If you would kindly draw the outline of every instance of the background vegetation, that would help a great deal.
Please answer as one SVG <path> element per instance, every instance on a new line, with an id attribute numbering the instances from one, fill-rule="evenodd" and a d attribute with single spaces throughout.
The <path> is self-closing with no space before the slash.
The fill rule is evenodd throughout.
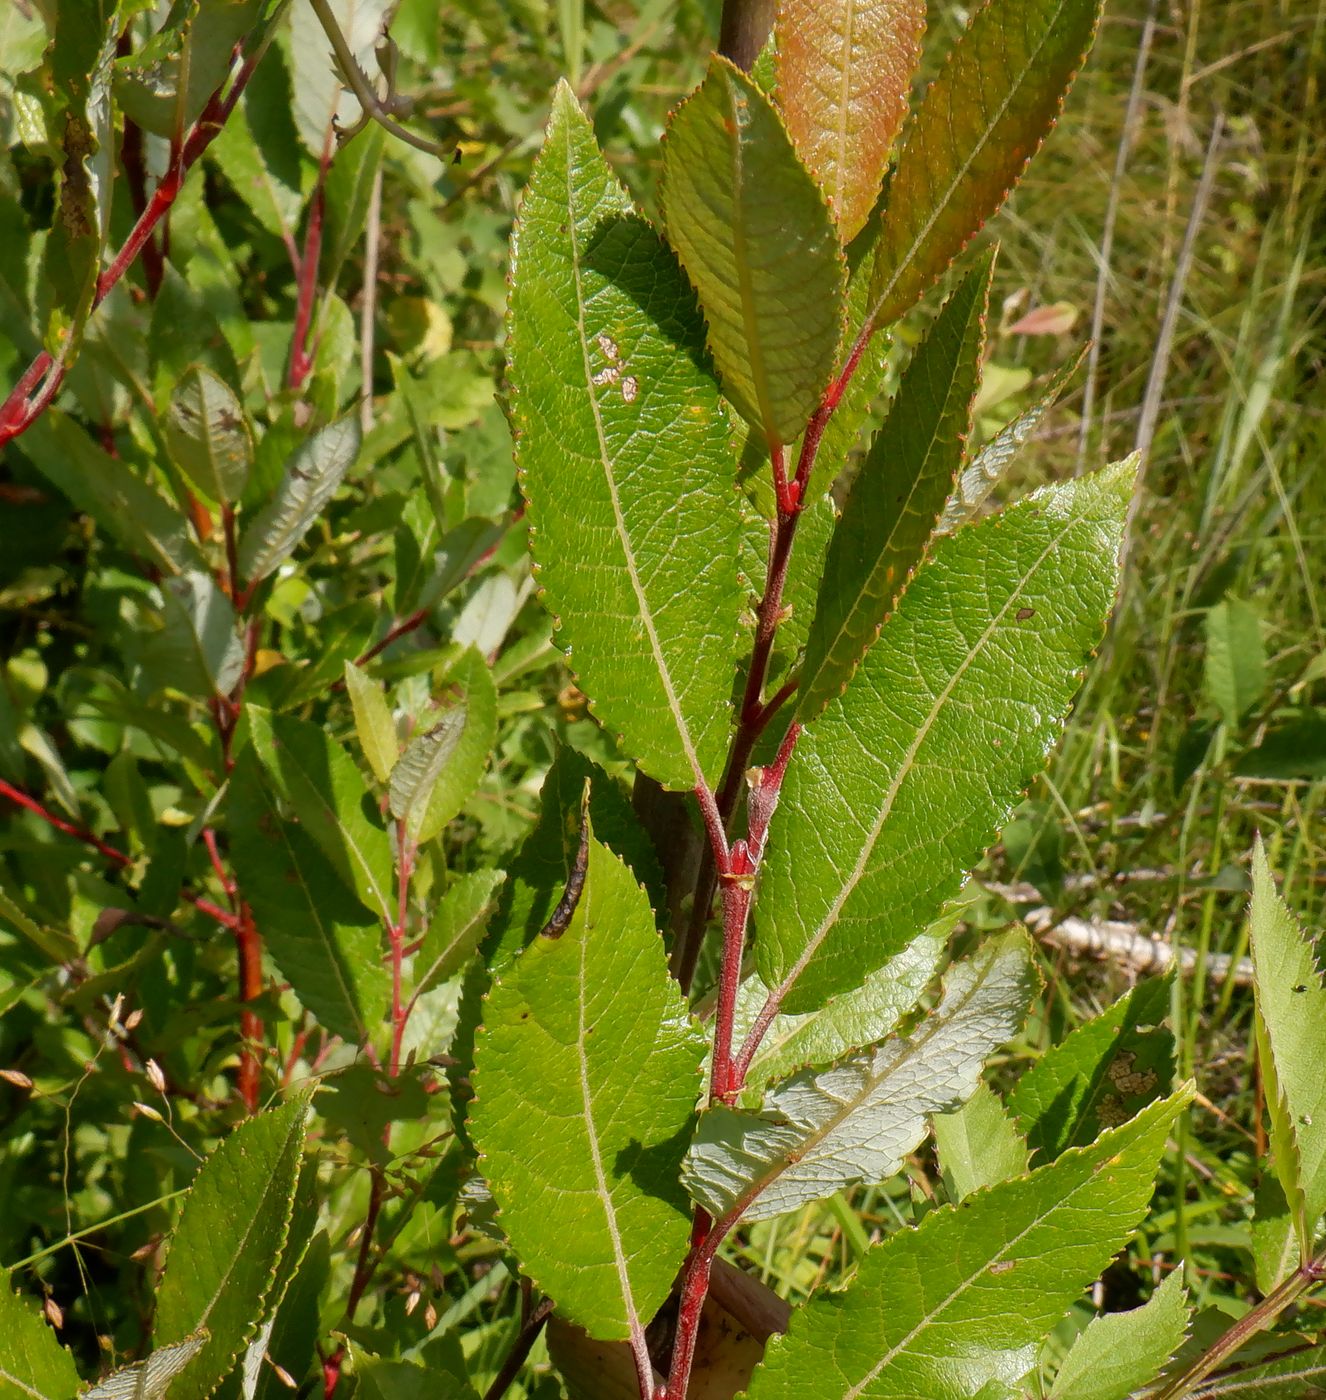
<path id="1" fill-rule="evenodd" d="M 150 1298 L 144 1270 L 172 1219 L 170 1198 L 236 1116 L 234 943 L 177 891 L 229 907 L 203 842 L 217 722 L 188 684 L 148 695 L 138 686 L 146 635 L 163 626 L 121 503 L 87 498 L 67 464 L 149 460 L 173 383 L 200 355 L 227 375 L 242 367 L 246 406 L 264 425 L 253 478 L 269 491 L 312 408 L 324 416 L 372 386 L 359 465 L 269 596 L 250 699 L 304 709 L 342 735 L 353 725 L 339 682 L 345 661 L 367 655 L 422 708 L 440 647 L 464 639 L 495 659 L 499 735 L 490 769 L 445 843 L 448 870 L 503 862 L 530 828 L 555 739 L 613 766 L 616 757 L 556 662 L 512 519 L 513 466 L 499 398 L 507 236 L 557 76 L 571 76 L 617 169 L 646 208 L 654 208 L 657 142 L 668 109 L 697 82 L 717 28 L 716 5 L 403 0 L 393 24 L 400 89 L 427 125 L 457 141 L 454 165 L 369 129 L 339 153 L 329 172 L 314 337 L 302 342 L 294 251 L 305 250 L 320 149 L 300 125 L 302 72 L 322 49 L 315 31 L 284 38 L 245 99 L 245 132 L 216 141 L 172 211 L 167 262 L 145 261 L 99 312 L 56 415 L 5 449 L 0 468 L 0 781 L 0 1262 L 63 1305 L 62 1334 L 89 1368 L 137 1351 Z M 1059 129 L 990 233 L 1001 243 L 981 429 L 994 432 L 1094 333 L 1098 350 L 1000 491 L 1006 495 L 1148 448 L 1122 602 L 1057 758 L 973 886 L 967 919 L 993 927 L 1017 908 L 1042 934 L 1046 995 L 1002 1077 L 1126 989 L 1137 959 L 1087 957 L 1071 938 L 1111 924 L 1163 940 L 1188 961 L 1172 992 L 1181 1068 L 1201 1090 L 1144 1235 L 1104 1284 L 1109 1308 L 1135 1305 L 1183 1258 L 1200 1306 L 1238 1311 L 1255 1271 L 1249 1220 L 1265 1157 L 1249 991 L 1236 974 L 1246 948 L 1247 852 L 1260 829 L 1291 904 L 1318 930 L 1326 897 L 1326 598 L 1326 403 L 1323 399 L 1326 8 L 1318 0 L 1116 1 Z M 445 1339 L 463 1322 L 471 1374 L 492 1377 L 508 1349 L 521 1301 L 492 1241 L 424 1202 L 397 1239 L 361 1321 Z M 42 50 L 17 5 L 0 24 L 0 372 L 12 384 L 37 348 L 32 322 L 42 294 L 30 231 L 50 224 L 54 155 L 32 130 L 32 72 Z M 745 1231 L 733 1255 L 786 1297 L 799 1298 L 848 1271 L 868 1241 L 924 1211 L 932 1160 L 922 1155 L 902 1185 L 868 1190 Z M 272 1051 L 265 1081 L 327 1075 L 323 1131 L 361 1148 L 380 1126 L 331 1045 L 309 1044 L 291 1005 L 270 989 L 258 1004 Z M 336 1186 L 331 1267 L 349 1288 L 367 1185 L 349 1166 Z M 51 974 L 31 951 L 27 920 L 91 945 L 81 979 Z M 431 1054 L 454 1024 L 455 994 L 437 996 L 416 1034 Z M 961 28 L 962 6 L 931 5 L 930 53 Z M 441 581 L 418 566 L 443 528 L 456 565 Z M 127 181 L 110 213 L 115 245 L 135 214 Z M 559 1393 L 535 1350 L 529 1393 Z"/>

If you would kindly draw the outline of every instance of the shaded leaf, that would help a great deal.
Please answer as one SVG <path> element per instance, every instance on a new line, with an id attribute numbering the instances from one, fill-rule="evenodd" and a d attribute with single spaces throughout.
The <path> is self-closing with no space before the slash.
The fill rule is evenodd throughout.
<path id="1" fill-rule="evenodd" d="M 1132 460 L 1077 482 L 1047 489 L 938 545 L 844 692 L 803 734 L 772 821 L 755 908 L 757 968 L 768 986 L 788 988 L 787 1011 L 813 1010 L 828 996 L 855 986 L 934 919 L 1008 816 L 1057 736 L 1085 660 L 1113 603 L 1120 538 L 1135 465 Z"/>
<path id="2" fill-rule="evenodd" d="M 677 1178 L 698 1091 L 704 1044 L 667 972 L 664 952 L 646 897 L 623 862 L 593 840 L 582 894 L 568 929 L 558 938 L 539 938 L 492 984 L 476 1046 L 471 1131 L 507 1237 L 529 1276 L 555 1300 L 560 1313 L 602 1339 L 625 1339 L 647 1324 L 664 1300 L 686 1253 L 690 1218 Z"/>
<path id="3" fill-rule="evenodd" d="M 360 1352 L 355 1348 L 354 1374 L 357 1381 L 356 1393 L 363 1400 L 477 1400 L 477 1393 L 464 1377 L 438 1370 L 435 1366 L 425 1367 L 410 1361 L 382 1360 Z"/>
<path id="4" fill-rule="evenodd" d="M 1322 1400 L 1326 1395 L 1326 1345 L 1315 1345 L 1262 1363 L 1251 1365 L 1212 1379 L 1203 1386 L 1203 1400 Z"/>
<path id="5" fill-rule="evenodd" d="M 283 818 L 252 747 L 239 755 L 232 775 L 228 812 L 231 856 L 238 881 L 251 908 L 265 948 L 302 1003 L 325 1029 L 355 1046 L 371 1041 L 383 1022 L 390 995 L 390 973 L 383 961 L 382 923 L 354 895 L 305 829 Z"/>
<path id="6" fill-rule="evenodd" d="M 1155 977 L 1139 983 L 1102 1014 L 1076 1027 L 1064 1040 L 1019 1074 L 1007 1097 L 1007 1105 L 1033 1150 L 1049 1160 L 1069 1147 L 1089 1144 L 1103 1128 L 1125 1121 L 1146 1104 L 1170 1091 L 1174 1072 L 1174 1037 L 1161 1023 L 1169 1012 L 1171 985 L 1168 977 Z"/>
<path id="7" fill-rule="evenodd" d="M 798 157 L 775 109 L 750 78 L 722 57 L 713 56 L 704 84 L 673 113 L 663 146 L 662 201 L 669 238 L 698 293 L 708 321 L 708 342 L 729 400 L 771 441 L 787 444 L 798 438 L 829 380 L 842 328 L 845 273 L 831 217 L 818 188 Z"/>
<path id="8" fill-rule="evenodd" d="M 1267 682 L 1265 645 L 1262 637 L 1260 613 L 1251 604 L 1231 596 L 1207 611 L 1205 622 L 1206 651 L 1204 679 L 1206 696 L 1229 728 L 1236 728 L 1243 717 L 1259 703 L 1265 693 Z"/>
<path id="9" fill-rule="evenodd" d="M 977 1088 L 984 1060 L 1019 1031 L 1037 983 L 1026 935 L 1019 932 L 989 942 L 976 956 L 949 969 L 941 1002 L 910 1037 L 890 1039 L 823 1070 L 808 1069 L 770 1089 L 758 1114 L 716 1105 L 703 1114 L 683 1170 L 691 1196 L 717 1219 L 735 1211 L 748 1221 L 766 1219 L 820 1200 L 852 1184 L 887 1182 L 926 1134 L 928 1114 L 954 1109 Z"/>
<path id="10" fill-rule="evenodd" d="M 1276 889 L 1260 837 L 1253 851 L 1253 889 L 1250 910 L 1251 940 L 1258 1018 L 1269 1054 L 1263 1056 L 1263 1072 L 1269 1071 L 1267 1094 L 1276 1167 L 1297 1224 L 1302 1257 L 1306 1259 L 1326 1205 L 1326 1080 L 1321 1071 L 1326 1052 L 1326 991 L 1316 967 L 1312 946 Z"/>
<path id="11" fill-rule="evenodd" d="M 273 715 L 252 705 L 245 708 L 254 750 L 275 792 L 291 806 L 302 827 L 324 853 L 339 877 L 372 912 L 394 922 L 396 906 L 391 849 L 386 833 L 367 815 L 372 806 L 364 781 L 351 759 L 318 725 L 292 717 Z"/>
<path id="12" fill-rule="evenodd" d="M 1026 1142 L 996 1094 L 982 1082 L 966 1103 L 956 1110 L 936 1115 L 932 1122 L 938 1157 L 950 1200 L 961 1200 L 978 1190 L 1024 1174 L 1029 1167 L 1029 1152 Z"/>
<path id="13" fill-rule="evenodd" d="M 1234 770 L 1239 776 L 1278 781 L 1306 781 L 1326 777 L 1326 711 L 1317 709 L 1306 711 L 1294 718 L 1268 726 L 1260 743 L 1240 756 Z"/>
<path id="14" fill-rule="evenodd" d="M 995 213 L 1052 126 L 1073 79 L 1092 41 L 1100 8 L 1099 0 L 984 0 L 907 127 L 886 196 L 870 293 L 869 324 L 884 326 L 898 319 L 937 279 L 977 231 Z"/>
<path id="15" fill-rule="evenodd" d="M 1185 1339 L 1190 1312 L 1182 1281 L 1183 1269 L 1175 1268 L 1146 1303 L 1132 1311 L 1096 1317 L 1075 1340 L 1056 1376 L 1047 1400 L 1126 1400 L 1137 1390 L 1156 1379 Z"/>
<path id="16" fill-rule="evenodd" d="M 287 1236 L 309 1112 L 305 1101 L 296 1101 L 238 1125 L 215 1149 L 196 1177 L 171 1242 L 166 1271 L 158 1293 L 154 1337 L 157 1348 L 182 1342 L 204 1330 L 209 1334 L 204 1347 L 171 1384 L 171 1400 L 204 1400 L 226 1374 L 259 1321 Z"/>
<path id="17" fill-rule="evenodd" d="M 62 1346 L 43 1318 L 38 1303 L 12 1293 L 9 1273 L 0 1274 L 0 1400 L 69 1400 L 79 1388 L 80 1382 L 71 1353 Z"/>
<path id="18" fill-rule="evenodd" d="M 245 653 L 231 602 L 209 574 L 192 571 L 162 582 L 164 628 L 149 639 L 145 651 L 154 686 L 171 686 L 196 696 L 230 695 L 245 670 Z"/>
<path id="19" fill-rule="evenodd" d="M 558 639 L 601 721 L 621 733 L 627 750 L 650 775 L 671 788 L 692 788 L 701 773 L 716 782 L 726 749 L 739 600 L 736 579 L 737 515 L 731 497 L 733 470 L 724 415 L 703 358 L 701 326 L 691 291 L 676 264 L 612 175 L 569 88 L 562 85 L 555 98 L 548 135 L 524 198 L 513 241 L 510 358 L 518 464 L 528 505 L 535 566 L 546 605 L 561 625 Z"/>
<path id="20" fill-rule="evenodd" d="M 204 366 L 194 365 L 177 384 L 166 419 L 165 436 L 172 457 L 200 494 L 212 503 L 237 502 L 242 495 L 253 463 L 253 436 L 241 404 L 225 382 Z"/>
<path id="21" fill-rule="evenodd" d="M 835 5 L 813 0 L 784 0 L 778 11 L 776 65 L 779 105 L 794 145 L 824 191 L 844 244 L 850 242 L 866 221 L 875 202 L 893 141 L 906 113 L 912 75 L 919 60 L 926 18 L 925 0 L 849 0 Z"/>
<path id="22" fill-rule="evenodd" d="M 288 462 L 281 485 L 271 500 L 257 512 L 244 529 L 239 544 L 238 564 L 243 577 L 250 586 L 269 575 L 294 552 L 300 541 L 328 503 L 358 455 L 361 443 L 361 432 L 357 415 L 352 415 L 325 426 L 302 442 Z"/>
<path id="23" fill-rule="evenodd" d="M 827 553 L 814 621 L 806 644 L 798 711 L 803 724 L 816 716 L 842 690 L 907 585 L 921 559 L 959 467 L 971 423 L 971 407 L 979 381 L 993 254 L 981 259 L 942 310 L 905 370 L 889 413 L 855 479 Z"/>
<path id="24" fill-rule="evenodd" d="M 958 1205 L 931 1211 L 916 1229 L 898 1231 L 867 1254 L 846 1291 L 817 1298 L 795 1314 L 786 1337 L 773 1338 L 747 1392 L 750 1400 L 916 1400 L 968 1400 L 989 1383 L 1004 1394 L 1034 1367 L 1036 1348 L 1075 1299 L 1125 1243 L 1145 1212 L 1171 1124 L 1192 1096 L 1188 1087 L 1087 1147 L 1071 1151 L 1027 1177 L 995 1186 Z"/>

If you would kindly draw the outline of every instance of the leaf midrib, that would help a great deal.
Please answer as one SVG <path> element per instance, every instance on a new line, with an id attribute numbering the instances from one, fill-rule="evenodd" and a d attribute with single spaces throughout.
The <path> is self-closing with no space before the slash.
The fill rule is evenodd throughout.
<path id="1" fill-rule="evenodd" d="M 872 1076 L 864 1089 L 801 1140 L 797 1147 L 783 1152 L 770 1170 L 754 1181 L 737 1199 L 747 1199 L 745 1209 L 791 1167 L 807 1160 L 826 1138 L 866 1105 L 881 1085 L 901 1068 L 915 1059 L 941 1031 L 948 1029 L 969 1006 L 978 992 L 988 984 L 1000 960 L 998 956 L 992 958 L 980 977 L 975 980 L 946 1016 L 933 1015 L 927 1018 L 918 1033 L 901 1044 L 902 1054 L 890 1064 L 885 1072 Z M 882 1046 L 872 1053 L 877 1057 Z M 917 1114 L 923 1120 L 926 1114 Z"/>
<path id="2" fill-rule="evenodd" d="M 873 323 L 881 307 L 892 293 L 902 275 L 911 265 L 917 253 L 950 203 L 957 189 L 987 145 L 995 129 L 1004 118 L 1021 90 L 1070 0 L 1059 0 L 1052 18 L 1044 24 L 1041 38 L 1014 82 L 1008 86 L 993 120 L 989 121 L 967 160 L 961 165 L 940 200 L 932 202 L 930 214 L 904 255 L 896 265 L 892 278 L 873 301 L 867 324 Z M 907 149 L 911 144 L 911 136 L 917 128 L 919 121 L 908 135 Z"/>
<path id="3" fill-rule="evenodd" d="M 932 1325 L 937 1325 L 942 1316 L 980 1277 L 1005 1259 L 1009 1252 L 1057 1212 L 1071 1208 L 1074 1198 L 1096 1182 L 1096 1173 L 1092 1172 L 1045 1210 L 1037 1215 L 1016 1235 L 1005 1242 L 997 1253 L 987 1259 L 980 1268 L 969 1272 L 962 1282 L 920 1318 L 856 1385 L 843 1392 L 840 1400 L 858 1400 L 864 1391 L 892 1361 L 904 1353 L 917 1336 Z"/>
<path id="4" fill-rule="evenodd" d="M 868 862 L 903 784 L 910 775 L 918 754 L 954 690 L 985 649 L 1008 613 L 1022 597 L 1028 584 L 1069 533 L 1082 523 L 1081 517 L 1071 516 L 1022 575 L 1003 607 L 993 617 L 976 644 L 971 648 L 939 694 L 905 754 L 853 869 L 800 956 L 773 995 L 783 999 L 809 963 L 836 922 L 847 900 L 863 878 Z"/>
<path id="5" fill-rule="evenodd" d="M 679 740 L 697 787 L 705 786 L 704 775 L 672 681 L 626 527 L 593 374 L 585 317 L 586 302 L 583 284 L 571 139 L 568 131 L 564 143 L 567 186 L 568 232 L 576 300 L 577 331 L 587 395 L 593 416 L 600 463 L 608 489 L 614 518 L 614 527 L 624 555 L 628 576 Z"/>
<path id="6" fill-rule="evenodd" d="M 604 1171 L 594 1114 L 586 1047 L 589 1027 L 586 1008 L 587 968 L 586 962 L 590 929 L 587 913 L 579 935 L 579 971 L 577 983 L 577 1029 L 576 1052 L 578 1077 L 590 1156 L 598 1196 L 601 1202 L 613 1252 L 613 1259 L 625 1307 L 627 1324 L 633 1348 L 638 1355 L 643 1354 L 644 1336 L 634 1299 L 613 1200 Z M 591 898 L 590 878 L 588 874 L 581 896 L 586 912 Z"/>

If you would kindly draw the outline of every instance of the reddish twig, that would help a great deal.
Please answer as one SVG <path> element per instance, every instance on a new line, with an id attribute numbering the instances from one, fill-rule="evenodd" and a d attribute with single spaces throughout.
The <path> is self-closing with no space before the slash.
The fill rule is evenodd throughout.
<path id="1" fill-rule="evenodd" d="M 257 1013 L 246 1005 L 241 1012 L 241 1046 L 238 1086 L 240 1096 L 250 1114 L 258 1113 L 261 1095 L 261 1064 L 265 1049 L 265 1026 Z M 261 943 L 249 906 L 241 902 L 238 909 L 238 925 L 235 930 L 239 967 L 240 998 L 243 1003 L 250 1003 L 260 998 L 264 989 L 262 970 Z"/>
<path id="2" fill-rule="evenodd" d="M 141 253 L 177 199 L 186 176 L 224 126 L 247 85 L 265 49 L 266 41 L 244 62 L 227 90 L 224 84 L 211 96 L 118 253 L 99 277 L 91 311 L 95 311 Z M 53 401 L 62 386 L 68 366 L 63 357 L 57 359 L 44 350 L 31 363 L 0 408 L 0 447 L 25 432 Z"/>
<path id="3" fill-rule="evenodd" d="M 297 299 L 287 380 L 288 387 L 297 391 L 302 388 L 313 366 L 313 354 L 309 344 L 321 257 L 325 209 L 325 186 L 334 150 L 333 134 L 329 129 L 321 158 L 315 187 L 311 198 L 303 248 L 297 263 Z"/>

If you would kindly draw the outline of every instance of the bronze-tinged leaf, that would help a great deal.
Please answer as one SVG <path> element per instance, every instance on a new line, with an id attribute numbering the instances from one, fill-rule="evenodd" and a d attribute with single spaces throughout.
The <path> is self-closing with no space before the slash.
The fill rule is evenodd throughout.
<path id="1" fill-rule="evenodd" d="M 889 187 L 877 248 L 867 324 L 878 327 L 894 322 L 922 296 L 1000 206 L 1053 125 L 1068 90 L 1093 40 L 1101 0 L 988 0 L 976 13 L 908 126 Z"/>
<path id="2" fill-rule="evenodd" d="M 844 245 L 863 228 L 875 203 L 891 146 L 906 113 L 910 83 L 920 55 L 926 12 L 924 0 L 783 0 L 777 23 L 778 95 L 786 126 L 800 156 L 815 176 L 828 199 Z"/>

